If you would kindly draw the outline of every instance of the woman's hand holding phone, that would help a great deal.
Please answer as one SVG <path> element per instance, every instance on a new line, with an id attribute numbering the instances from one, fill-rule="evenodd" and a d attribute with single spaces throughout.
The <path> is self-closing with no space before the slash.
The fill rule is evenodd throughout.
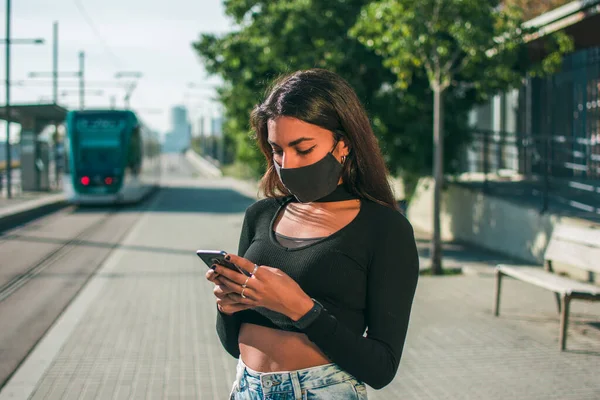
<path id="1" fill-rule="evenodd" d="M 209 268 L 205 275 L 207 280 L 213 283 L 215 286 L 212 293 L 215 295 L 218 309 L 223 313 L 227 315 L 230 315 L 236 312 L 251 308 L 252 306 L 238 302 L 235 297 L 228 295 L 236 292 L 227 287 L 228 278 L 221 275 L 211 268 Z"/>
<path id="2" fill-rule="evenodd" d="M 250 278 L 245 274 L 232 270 L 219 264 L 214 270 L 220 274 L 219 278 L 229 298 L 236 301 L 235 306 L 237 312 L 244 305 L 251 307 L 264 307 L 287 316 L 294 321 L 306 314 L 314 305 L 313 301 L 291 277 L 279 269 L 267 266 L 259 266 L 244 258 L 229 253 L 224 259 L 250 274 Z"/>

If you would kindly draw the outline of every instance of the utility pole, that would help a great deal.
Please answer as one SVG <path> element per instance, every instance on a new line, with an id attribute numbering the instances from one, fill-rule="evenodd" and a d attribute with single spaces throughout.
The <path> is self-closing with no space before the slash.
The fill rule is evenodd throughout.
<path id="1" fill-rule="evenodd" d="M 85 54 L 82 50 L 79 53 L 79 67 L 80 89 L 80 109 L 83 110 L 85 106 L 85 86 L 84 82 Z"/>
<path id="2" fill-rule="evenodd" d="M 58 104 L 58 23 L 56 20 L 53 24 L 53 100 L 54 104 Z"/>
<path id="3" fill-rule="evenodd" d="M 10 136 L 10 122 L 11 118 L 10 97 L 10 63 L 11 17 L 11 0 L 6 0 L 6 44 L 5 49 L 6 53 L 5 57 L 6 65 L 6 98 L 5 102 L 6 122 L 6 155 L 5 159 L 6 165 L 5 164 L 7 198 L 10 199 L 11 197 L 11 159 Z"/>
<path id="4" fill-rule="evenodd" d="M 58 22 L 54 20 L 53 27 L 53 55 L 52 59 L 53 69 L 53 102 L 56 106 L 58 103 Z M 55 120 L 54 126 L 53 143 L 54 173 L 54 183 L 56 188 L 59 188 L 60 184 L 60 179 L 61 169 L 59 163 L 59 141 L 58 124 Z"/>
<path id="5" fill-rule="evenodd" d="M 27 77 L 31 78 L 52 77 L 53 81 L 52 83 L 53 91 L 53 101 L 56 105 L 58 101 L 58 77 L 68 77 L 79 78 L 79 82 L 80 108 L 83 109 L 85 104 L 84 100 L 85 92 L 84 62 L 85 56 L 84 50 L 79 52 L 79 71 L 71 72 L 58 72 L 58 23 L 55 21 L 54 32 L 55 38 L 54 43 L 53 66 L 52 72 L 30 72 Z"/>
<path id="6" fill-rule="evenodd" d="M 6 0 L 6 38 L 2 41 L 5 45 L 6 77 L 6 82 L 5 86 L 6 92 L 5 114 L 6 118 L 6 163 L 5 170 L 7 190 L 7 199 L 12 197 L 11 188 L 12 190 L 11 176 L 12 172 L 11 159 L 10 130 L 11 111 L 10 94 L 10 68 L 11 44 L 24 44 L 26 43 L 41 44 L 45 43 L 43 39 L 11 39 L 11 0 Z M 1 186 L 1 179 L 0 181 L 0 188 Z"/>
<path id="7" fill-rule="evenodd" d="M 53 104 L 58 104 L 59 100 L 59 76 L 72 77 L 79 78 L 79 94 L 80 108 L 83 109 L 84 105 L 84 64 L 84 53 L 82 50 L 79 54 L 80 67 L 78 72 L 59 72 L 58 62 L 59 58 L 58 29 L 58 23 L 56 20 L 53 25 L 53 53 L 52 72 L 31 72 L 28 74 L 30 78 L 44 77 L 48 76 L 52 76 L 52 100 Z M 57 160 L 58 156 L 57 143 L 58 145 L 58 125 L 55 123 L 54 146 L 54 150 L 55 160 Z M 60 169 L 57 162 L 55 161 L 55 185 L 58 187 L 60 179 Z M 66 95 L 63 91 L 62 96 Z"/>

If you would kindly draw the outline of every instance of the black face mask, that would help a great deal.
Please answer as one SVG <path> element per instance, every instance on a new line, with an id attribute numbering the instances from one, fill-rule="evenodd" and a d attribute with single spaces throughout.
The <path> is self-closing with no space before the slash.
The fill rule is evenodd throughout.
<path id="1" fill-rule="evenodd" d="M 274 165 L 277 173 L 282 183 L 299 201 L 304 203 L 318 200 L 332 193 L 337 188 L 343 167 L 333 155 L 330 151 L 322 159 L 315 163 L 306 166 L 295 168 L 282 168 L 274 161 Z"/>

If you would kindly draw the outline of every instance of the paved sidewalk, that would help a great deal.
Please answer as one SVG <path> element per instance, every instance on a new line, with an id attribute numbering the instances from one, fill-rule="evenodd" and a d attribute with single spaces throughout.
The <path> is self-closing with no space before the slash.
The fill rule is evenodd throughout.
<path id="1" fill-rule="evenodd" d="M 208 181 L 202 186 L 193 181 L 174 183 L 157 193 L 149 210 L 69 308 L 61 317 L 0 394 L 1 399 L 46 399 L 95 398 L 100 399 L 143 398 L 197 398 L 222 399 L 226 397 L 234 377 L 235 360 L 222 350 L 215 332 L 215 309 L 211 286 L 204 278 L 206 268 L 193 252 L 199 248 L 217 248 L 235 252 L 244 210 L 253 200 L 230 189 L 226 180 Z"/>
<path id="2" fill-rule="evenodd" d="M 482 275 L 490 275 L 494 273 L 495 266 L 499 264 L 528 264 L 514 258 L 473 245 L 465 243 L 447 242 L 443 242 L 442 247 L 442 262 L 443 268 L 452 269 L 461 269 L 464 274 L 471 275 L 475 274 Z M 421 269 L 429 269 L 431 265 L 430 256 L 431 234 L 415 229 L 415 237 L 420 257 L 420 265 Z"/>
<path id="3" fill-rule="evenodd" d="M 512 399 L 535 400 L 562 399 L 597 400 L 600 396 L 600 380 L 598 374 L 600 363 L 600 303 L 572 302 L 567 352 L 558 351 L 558 318 L 553 293 L 513 280 L 504 281 L 501 315 L 497 318 L 492 315 L 494 281 L 491 276 L 472 275 L 467 276 L 421 277 L 412 314 L 405 351 L 398 375 L 391 385 L 373 395 L 370 399 Z"/>
<path id="4" fill-rule="evenodd" d="M 232 189 L 232 181 L 226 179 L 198 181 L 173 181 L 153 199 L 149 210 L 43 339 L 0 394 L 1 399 L 226 399 L 234 377 L 236 361 L 222 349 L 215 332 L 215 308 L 210 284 L 204 280 L 205 268 L 193 253 L 196 248 L 217 248 L 235 252 L 244 209 L 254 200 Z M 370 400 L 410 399 L 559 399 L 598 400 L 600 392 L 598 369 L 600 362 L 600 303 L 573 302 L 567 352 L 558 352 L 558 319 L 552 293 L 509 279 L 503 284 L 502 315 L 498 318 L 492 317 L 493 279 L 487 273 L 461 276 L 420 277 L 406 346 L 398 375 L 390 385 L 379 391 L 369 389 Z M 457 247 L 449 253 L 457 260 L 471 260 L 485 265 L 490 262 Z"/>

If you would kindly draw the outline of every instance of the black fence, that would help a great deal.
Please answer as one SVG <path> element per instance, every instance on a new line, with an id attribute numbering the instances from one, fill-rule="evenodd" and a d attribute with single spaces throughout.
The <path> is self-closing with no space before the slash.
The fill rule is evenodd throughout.
<path id="1" fill-rule="evenodd" d="M 478 186 L 486 193 L 508 196 L 518 200 L 535 204 L 542 212 L 550 210 L 587 217 L 594 219 L 600 218 L 600 133 L 583 138 L 560 135 L 522 135 L 480 130 L 473 133 L 473 139 L 467 151 L 468 174 L 463 175 L 461 182 Z"/>
<path id="2" fill-rule="evenodd" d="M 543 211 L 553 210 L 596 218 L 600 217 L 600 47 L 580 50 L 565 57 L 560 72 L 544 78 L 528 78 L 516 92 L 500 94 L 491 102 L 475 113 L 475 128 L 472 141 L 466 153 L 462 171 L 468 172 L 471 178 L 478 176 L 471 184 L 479 184 L 483 190 L 534 203 Z"/>

